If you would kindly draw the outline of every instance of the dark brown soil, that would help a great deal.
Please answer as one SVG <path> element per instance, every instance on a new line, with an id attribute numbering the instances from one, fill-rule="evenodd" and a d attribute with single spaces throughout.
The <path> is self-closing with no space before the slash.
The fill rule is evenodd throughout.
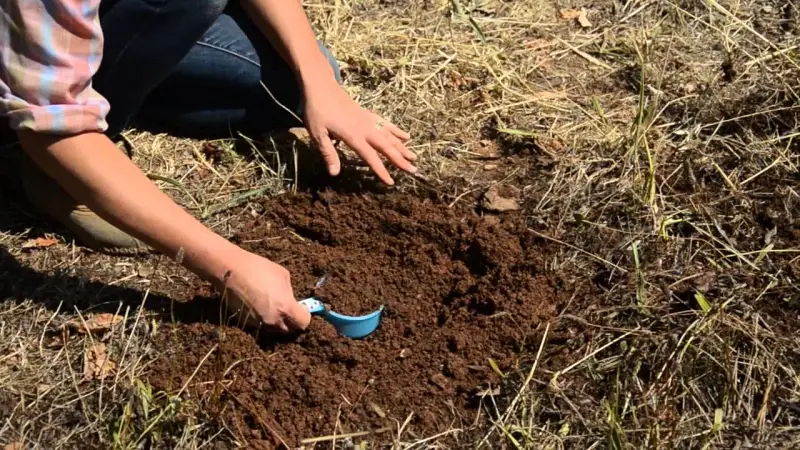
<path id="1" fill-rule="evenodd" d="M 162 332 L 157 343 L 162 356 L 151 370 L 150 381 L 157 388 L 176 393 L 199 366 L 188 390 L 212 414 L 242 439 L 274 447 L 278 436 L 293 447 L 306 438 L 391 427 L 395 430 L 365 438 L 378 441 L 391 440 L 398 427 L 413 413 L 402 439 L 424 436 L 486 420 L 480 401 L 492 403 L 480 394 L 503 384 L 498 372 L 513 372 L 520 349 L 535 347 L 537 332 L 567 296 L 556 277 L 545 273 L 543 248 L 524 227 L 524 218 L 515 214 L 480 217 L 466 207 L 458 212 L 440 203 L 399 194 L 363 196 L 326 193 L 316 196 L 284 196 L 263 204 L 267 213 L 238 238 L 240 245 L 283 264 L 291 271 L 297 298 L 317 294 L 343 314 L 363 314 L 384 305 L 386 309 L 379 331 L 361 341 L 340 337 L 323 321 L 315 317 L 309 331 L 288 342 L 276 342 L 229 327 L 221 327 L 208 323 L 182 324 Z M 495 399 L 501 405 L 514 393 L 501 391 Z M 315 290 L 315 284 L 321 277 L 328 276 L 324 287 Z M 219 347 L 201 366 L 201 361 L 217 343 Z"/>

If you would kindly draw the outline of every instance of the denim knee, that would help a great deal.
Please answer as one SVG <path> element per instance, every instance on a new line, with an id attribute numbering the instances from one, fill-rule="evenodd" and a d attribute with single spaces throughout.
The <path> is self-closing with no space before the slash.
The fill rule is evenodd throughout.
<path id="1" fill-rule="evenodd" d="M 189 1 L 184 1 L 187 17 L 196 17 L 204 28 L 210 27 L 222 14 L 228 6 L 228 0 L 187 0 Z"/>

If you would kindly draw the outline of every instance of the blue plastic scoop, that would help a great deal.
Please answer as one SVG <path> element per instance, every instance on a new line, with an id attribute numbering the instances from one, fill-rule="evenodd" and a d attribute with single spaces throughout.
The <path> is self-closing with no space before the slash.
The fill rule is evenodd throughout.
<path id="1" fill-rule="evenodd" d="M 372 333 L 378 328 L 384 307 L 382 306 L 376 311 L 368 315 L 355 317 L 339 314 L 328 309 L 322 301 L 315 297 L 311 297 L 299 302 L 307 307 L 313 316 L 318 316 L 329 323 L 334 326 L 338 333 L 346 337 L 354 339 L 362 338 Z"/>

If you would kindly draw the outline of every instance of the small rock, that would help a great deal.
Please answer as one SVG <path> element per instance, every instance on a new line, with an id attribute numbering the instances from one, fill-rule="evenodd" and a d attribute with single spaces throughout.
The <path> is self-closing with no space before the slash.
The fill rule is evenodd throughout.
<path id="1" fill-rule="evenodd" d="M 500 224 L 500 218 L 494 215 L 484 215 L 483 218 L 484 222 L 488 223 L 487 224 L 495 226 Z"/>
<path id="2" fill-rule="evenodd" d="M 497 169 L 498 166 L 495 164 L 488 164 L 484 165 L 484 170 L 490 171 L 493 170 Z"/>
<path id="3" fill-rule="evenodd" d="M 437 386 L 441 389 L 446 391 L 448 388 L 448 379 L 443 374 L 439 373 L 437 373 L 432 376 L 430 380 Z"/>
<path id="4" fill-rule="evenodd" d="M 380 418 L 384 419 L 388 416 L 386 414 L 380 406 L 373 402 L 369 402 L 370 407 Z"/>
<path id="5" fill-rule="evenodd" d="M 484 195 L 482 201 L 482 205 L 485 210 L 495 212 L 503 212 L 520 209 L 519 199 L 520 193 L 519 189 L 513 186 L 501 186 L 493 185 Z"/>
<path id="6" fill-rule="evenodd" d="M 499 158 L 501 155 L 500 150 L 495 142 L 485 140 L 480 142 L 478 146 L 473 146 L 471 150 L 481 156 L 487 158 Z"/>
<path id="7" fill-rule="evenodd" d="M 691 94 L 697 91 L 697 85 L 693 83 L 686 83 L 681 86 L 683 89 L 684 93 L 689 94 Z"/>

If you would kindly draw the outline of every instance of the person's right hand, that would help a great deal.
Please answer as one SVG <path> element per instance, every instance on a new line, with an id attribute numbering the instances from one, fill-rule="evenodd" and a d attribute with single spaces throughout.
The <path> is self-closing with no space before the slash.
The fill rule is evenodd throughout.
<path id="1" fill-rule="evenodd" d="M 293 293 L 289 272 L 283 267 L 257 255 L 240 250 L 228 265 L 231 269 L 228 279 L 219 281 L 218 289 L 225 290 L 228 309 L 237 315 L 240 323 L 255 327 L 262 325 L 273 330 L 286 333 L 306 329 L 311 321 L 311 316 L 307 307 L 299 303 Z"/>

